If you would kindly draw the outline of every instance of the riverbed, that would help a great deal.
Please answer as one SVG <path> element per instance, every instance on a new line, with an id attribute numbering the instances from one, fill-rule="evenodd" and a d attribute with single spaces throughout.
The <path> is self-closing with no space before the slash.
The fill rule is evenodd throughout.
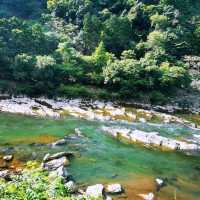
<path id="1" fill-rule="evenodd" d="M 1 155 L 10 154 L 14 154 L 13 167 L 22 167 L 25 162 L 29 160 L 36 160 L 40 161 L 46 153 L 50 153 L 62 151 L 72 151 L 77 152 L 77 156 L 72 160 L 69 169 L 72 176 L 78 184 L 84 187 L 91 184 L 102 183 L 121 183 L 125 189 L 125 193 L 117 199 L 142 199 L 137 195 L 152 192 L 156 193 L 156 199 L 163 200 L 179 199 L 182 200 L 198 200 L 200 196 L 200 159 L 199 155 L 186 155 L 179 152 L 164 152 L 157 149 L 145 147 L 135 144 L 130 144 L 119 141 L 111 137 L 102 130 L 102 126 L 112 127 L 117 126 L 128 128 L 136 128 L 147 132 L 156 131 L 165 136 L 172 137 L 180 137 L 200 134 L 199 130 L 194 130 L 179 124 L 163 124 L 135 122 L 100 121 L 98 120 L 87 120 L 68 116 L 57 119 L 34 117 L 12 114 L 0 113 L 0 151 Z M 49 144 L 68 135 L 68 141 L 66 145 L 52 148 Z M 158 192 L 156 192 L 155 181 L 156 178 L 161 178 L 166 180 L 167 185 Z M 78 137 L 75 132 L 76 127 L 83 133 Z"/>

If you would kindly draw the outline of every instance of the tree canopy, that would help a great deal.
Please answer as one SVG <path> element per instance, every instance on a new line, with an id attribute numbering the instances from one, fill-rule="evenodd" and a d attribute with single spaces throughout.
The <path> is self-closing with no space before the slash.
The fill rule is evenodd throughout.
<path id="1" fill-rule="evenodd" d="M 192 55 L 199 56 L 200 52 L 200 9 L 199 11 L 200 2 L 196 0 L 175 0 L 95 0 L 32 0 L 28 1 L 20 0 L 13 0 L 0 2 L 0 76 L 2 80 L 7 80 L 14 81 L 16 85 L 20 82 L 26 84 L 18 91 L 24 93 L 33 95 L 40 94 L 63 95 L 58 92 L 65 90 L 62 88 L 74 85 L 78 85 L 95 87 L 116 92 L 119 96 L 127 98 L 133 97 L 134 91 L 145 92 L 155 92 L 172 91 L 179 88 L 187 88 L 190 83 L 190 77 L 188 73 L 188 67 L 183 58 L 186 55 Z"/>

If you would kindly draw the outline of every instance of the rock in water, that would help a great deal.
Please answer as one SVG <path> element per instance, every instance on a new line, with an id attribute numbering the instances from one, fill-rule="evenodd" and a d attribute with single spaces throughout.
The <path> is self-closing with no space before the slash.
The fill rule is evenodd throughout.
<path id="1" fill-rule="evenodd" d="M 69 165 L 69 161 L 66 157 L 63 157 L 56 159 L 48 161 L 49 162 L 44 162 L 43 164 L 43 168 L 47 170 L 55 170 L 62 166 L 67 166 Z"/>
<path id="2" fill-rule="evenodd" d="M 42 168 L 43 168 L 51 172 L 56 175 L 61 177 L 64 178 L 65 181 L 67 181 L 70 175 L 69 174 L 66 168 L 70 163 L 68 159 L 66 159 L 70 156 L 72 156 L 72 153 L 64 152 L 60 152 L 52 155 L 48 154 L 47 153 L 43 159 Z"/>
<path id="3" fill-rule="evenodd" d="M 119 184 L 111 184 L 107 186 L 107 192 L 113 194 L 118 194 L 123 192 L 122 186 Z"/>
<path id="4" fill-rule="evenodd" d="M 82 136 L 82 133 L 80 129 L 79 128 L 75 128 L 74 130 L 75 132 L 78 136 Z"/>
<path id="5" fill-rule="evenodd" d="M 7 162 L 12 161 L 13 157 L 13 155 L 7 155 L 3 157 L 3 160 Z"/>
<path id="6" fill-rule="evenodd" d="M 62 140 L 59 140 L 51 144 L 52 147 L 61 146 L 66 144 L 68 142 L 64 139 L 60 139 Z"/>
<path id="7" fill-rule="evenodd" d="M 156 178 L 156 181 L 155 179 L 157 186 L 161 186 L 159 187 L 163 186 L 164 182 L 162 179 Z"/>
<path id="8" fill-rule="evenodd" d="M 161 188 L 165 186 L 166 186 L 167 179 L 163 179 L 165 180 L 158 178 L 155 179 L 156 185 L 156 190 L 159 191 L 160 191 Z"/>
<path id="9" fill-rule="evenodd" d="M 67 170 L 64 166 L 62 166 L 56 169 L 56 171 L 57 175 L 64 178 L 68 178 L 69 176 L 69 174 Z"/>
<path id="10" fill-rule="evenodd" d="M 64 157 L 68 158 L 74 156 L 74 153 L 72 152 L 58 152 L 60 153 L 56 153 L 52 155 L 48 154 L 47 153 L 43 159 L 43 162 L 46 162 L 56 159 L 63 157 Z"/>
<path id="11" fill-rule="evenodd" d="M 89 186 L 88 185 L 86 192 L 86 196 L 94 198 L 102 198 L 103 197 L 103 193 L 104 187 L 102 184 L 95 184 L 97 185 Z"/>

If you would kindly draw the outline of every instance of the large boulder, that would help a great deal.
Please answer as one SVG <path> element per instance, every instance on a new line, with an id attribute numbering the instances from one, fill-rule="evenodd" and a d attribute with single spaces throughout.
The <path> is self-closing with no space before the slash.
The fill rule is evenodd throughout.
<path id="1" fill-rule="evenodd" d="M 47 153 L 43 159 L 42 167 L 47 170 L 51 172 L 49 173 L 63 178 L 64 178 L 65 181 L 68 181 L 69 176 L 70 176 L 66 168 L 70 163 L 68 159 L 68 157 L 70 157 L 74 154 L 70 152 L 60 152 L 52 155 L 48 154 Z"/>
<path id="2" fill-rule="evenodd" d="M 58 169 L 60 167 L 64 166 L 68 166 L 69 164 L 69 160 L 65 157 L 64 156 L 53 160 L 48 161 L 43 163 L 43 168 L 50 171 Z"/>
<path id="3" fill-rule="evenodd" d="M 64 157 L 69 158 L 74 156 L 74 153 L 72 152 L 58 152 L 60 153 L 56 153 L 52 155 L 48 154 L 47 153 L 43 159 L 43 162 L 47 162 L 53 160 L 58 159 L 62 157 Z"/>
<path id="4" fill-rule="evenodd" d="M 60 168 L 57 168 L 55 172 L 56 172 L 57 176 L 67 179 L 70 175 L 67 170 L 66 167 L 62 166 L 58 167 Z"/>
<path id="5" fill-rule="evenodd" d="M 103 193 L 104 187 L 102 184 L 95 184 L 97 185 L 89 186 L 87 187 L 86 194 L 87 197 L 97 198 L 101 198 L 103 197 Z"/>

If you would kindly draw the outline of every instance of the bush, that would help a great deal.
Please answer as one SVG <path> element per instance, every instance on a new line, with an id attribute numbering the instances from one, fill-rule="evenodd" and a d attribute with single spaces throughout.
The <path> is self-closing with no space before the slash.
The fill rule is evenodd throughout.
<path id="1" fill-rule="evenodd" d="M 154 104 L 165 104 L 167 101 L 168 100 L 166 96 L 165 95 L 158 91 L 155 91 L 151 92 L 149 96 L 150 100 L 151 103 Z"/>
<path id="2" fill-rule="evenodd" d="M 78 84 L 72 85 L 67 85 L 61 84 L 58 90 L 58 93 L 63 96 L 65 96 L 69 98 L 85 97 L 85 98 L 87 97 L 88 98 L 90 97 L 90 93 L 86 87 Z"/>

